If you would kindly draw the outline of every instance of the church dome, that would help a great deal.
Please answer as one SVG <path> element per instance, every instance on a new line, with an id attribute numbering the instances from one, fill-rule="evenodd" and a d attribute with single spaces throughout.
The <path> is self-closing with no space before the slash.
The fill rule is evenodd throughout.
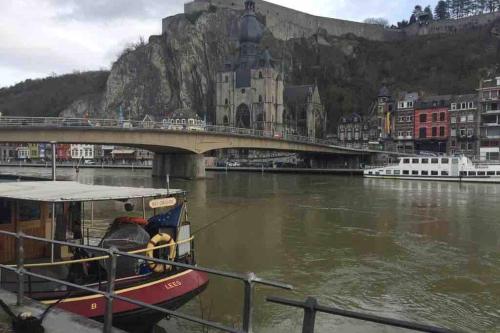
<path id="1" fill-rule="evenodd" d="M 241 20 L 240 31 L 240 43 L 260 43 L 263 34 L 263 30 L 261 24 L 257 19 L 255 12 L 255 2 L 252 0 L 246 0 L 245 3 L 245 12 Z"/>

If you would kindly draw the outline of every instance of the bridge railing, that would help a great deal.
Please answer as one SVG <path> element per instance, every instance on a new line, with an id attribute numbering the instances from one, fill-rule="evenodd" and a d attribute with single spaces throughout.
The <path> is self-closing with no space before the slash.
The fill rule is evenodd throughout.
<path id="1" fill-rule="evenodd" d="M 46 127 L 69 128 L 85 128 L 89 127 L 96 128 L 127 129 L 144 129 L 174 131 L 199 131 L 216 133 L 234 135 L 238 135 L 273 139 L 301 143 L 306 143 L 344 149 L 367 151 L 374 151 L 364 144 L 343 143 L 334 139 L 322 139 L 290 133 L 286 131 L 250 129 L 216 125 L 173 124 L 166 122 L 108 119 L 73 118 L 53 117 L 12 117 L 0 116 L 0 128 L 19 127 Z M 386 152 L 398 152 L 395 150 L 386 150 Z"/>

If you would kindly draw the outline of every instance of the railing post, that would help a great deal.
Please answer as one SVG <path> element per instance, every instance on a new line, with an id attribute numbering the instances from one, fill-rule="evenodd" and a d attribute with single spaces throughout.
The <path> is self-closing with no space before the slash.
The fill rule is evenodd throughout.
<path id="1" fill-rule="evenodd" d="M 252 333 L 252 313 L 253 291 L 253 282 L 256 276 L 254 273 L 248 273 L 247 278 L 244 282 L 244 292 L 243 315 L 243 331 L 248 333 Z"/>
<path id="2" fill-rule="evenodd" d="M 22 232 L 18 232 L 16 237 L 17 255 L 17 271 L 18 275 L 17 288 L 17 305 L 20 306 L 23 304 L 24 292 L 24 272 L 23 274 L 24 268 L 24 241 Z"/>
<path id="3" fill-rule="evenodd" d="M 115 281 L 116 276 L 117 258 L 116 251 L 118 250 L 114 247 L 112 247 L 109 252 L 109 256 L 107 268 L 108 277 L 107 278 L 107 284 L 106 307 L 103 330 L 104 333 L 111 333 L 113 324 L 113 308 Z"/>
<path id="4" fill-rule="evenodd" d="M 317 302 L 316 298 L 310 297 L 308 297 L 305 302 L 304 315 L 303 326 L 302 333 L 314 333 L 315 321 Z"/>

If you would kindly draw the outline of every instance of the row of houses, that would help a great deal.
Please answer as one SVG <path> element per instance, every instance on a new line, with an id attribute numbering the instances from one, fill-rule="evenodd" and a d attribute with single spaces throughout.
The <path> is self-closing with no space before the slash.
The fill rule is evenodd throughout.
<path id="1" fill-rule="evenodd" d="M 102 145 L 74 144 L 56 144 L 56 159 L 60 161 L 83 160 L 94 160 L 119 161 L 123 160 L 128 161 L 151 161 L 155 154 L 146 150 L 123 147 L 118 146 Z M 0 146 L 0 162 L 8 162 L 18 160 L 44 161 L 52 159 L 52 148 L 50 144 L 4 144 Z"/>
<path id="2" fill-rule="evenodd" d="M 386 88 L 382 88 L 377 99 L 373 104 L 367 116 L 363 116 L 357 113 L 341 117 L 338 126 L 337 137 L 341 144 L 357 146 L 376 146 L 380 149 L 393 150 L 410 153 L 421 153 L 462 154 L 475 159 L 488 160 L 500 160 L 500 76 L 489 79 L 481 80 L 479 88 L 474 94 L 423 96 L 416 92 L 402 92 L 394 98 Z"/>

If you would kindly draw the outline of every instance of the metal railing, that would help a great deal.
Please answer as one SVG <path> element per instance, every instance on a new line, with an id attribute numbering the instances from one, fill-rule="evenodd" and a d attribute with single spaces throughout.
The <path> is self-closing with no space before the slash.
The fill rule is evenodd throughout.
<path id="1" fill-rule="evenodd" d="M 106 306 L 104 316 L 103 333 L 112 333 L 113 317 L 113 301 L 118 300 L 130 303 L 140 307 L 146 308 L 172 316 L 226 332 L 237 333 L 245 333 L 252 332 L 252 315 L 253 289 L 256 284 L 289 290 L 294 288 L 290 285 L 259 278 L 253 273 L 243 274 L 227 272 L 188 264 L 120 251 L 115 248 L 108 249 L 48 239 L 27 235 L 21 232 L 16 233 L 4 231 L 0 231 L 0 235 L 16 238 L 16 264 L 14 268 L 9 265 L 0 264 L 0 268 L 15 273 L 17 277 L 17 306 L 23 305 L 25 276 L 37 278 L 79 290 L 101 295 L 106 298 Z M 178 312 L 119 295 L 115 291 L 117 256 L 122 256 L 175 267 L 197 271 L 240 281 L 244 283 L 244 294 L 242 316 L 242 328 L 240 329 L 226 326 L 222 324 Z M 45 243 L 101 252 L 110 257 L 106 267 L 108 274 L 106 291 L 72 283 L 67 281 L 32 272 L 26 269 L 24 259 L 24 240 L 30 240 Z"/>
<path id="2" fill-rule="evenodd" d="M 314 333 L 317 312 L 341 316 L 380 324 L 422 332 L 433 333 L 453 333 L 453 331 L 447 329 L 418 323 L 372 315 L 325 306 L 318 304 L 317 300 L 312 297 L 308 297 L 305 302 L 301 302 L 277 297 L 267 297 L 266 300 L 272 303 L 304 309 L 304 316 L 302 329 L 302 333 Z"/>
<path id="3" fill-rule="evenodd" d="M 164 122 L 146 121 L 107 119 L 70 118 L 54 117 L 8 117 L 4 116 L 0 118 L 0 128 L 24 127 L 47 128 L 100 128 L 138 130 L 136 129 L 161 130 L 179 132 L 206 132 L 230 135 L 247 136 L 280 140 L 298 143 L 302 143 L 318 145 L 348 150 L 364 152 L 387 152 L 398 153 L 398 150 L 386 150 L 370 149 L 366 144 L 346 143 L 333 139 L 320 139 L 312 137 L 298 135 L 286 130 L 265 130 L 241 128 L 225 126 L 213 125 L 172 124 Z"/>

